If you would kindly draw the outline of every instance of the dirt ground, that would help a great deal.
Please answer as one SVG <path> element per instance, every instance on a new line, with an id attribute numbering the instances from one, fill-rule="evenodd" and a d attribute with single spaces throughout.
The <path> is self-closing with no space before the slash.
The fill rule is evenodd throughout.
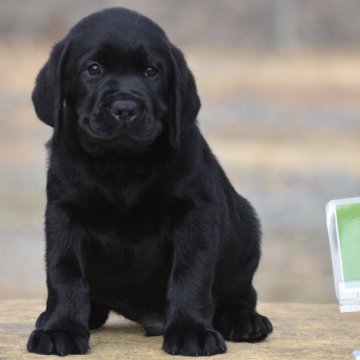
<path id="1" fill-rule="evenodd" d="M 360 195 L 359 139 L 360 135 L 360 54 L 313 54 L 304 52 L 289 54 L 244 53 L 226 49 L 208 49 L 190 48 L 184 50 L 197 81 L 203 105 L 199 118 L 200 127 L 237 190 L 255 205 L 263 225 L 263 258 L 255 279 L 260 301 L 299 302 L 335 302 L 324 208 L 327 200 Z M 0 298 L 40 297 L 45 294 L 43 218 L 45 198 L 46 155 L 44 145 L 51 133 L 49 128 L 36 119 L 29 99 L 36 74 L 46 58 L 50 48 L 48 44 L 9 43 L 0 45 L 0 215 L 0 252 L 2 256 L 0 264 Z"/>

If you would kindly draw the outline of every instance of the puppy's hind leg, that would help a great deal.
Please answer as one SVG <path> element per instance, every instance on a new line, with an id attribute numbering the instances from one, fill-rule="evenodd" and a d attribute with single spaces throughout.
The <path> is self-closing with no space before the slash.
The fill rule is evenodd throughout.
<path id="1" fill-rule="evenodd" d="M 232 294 L 227 294 L 227 296 L 219 300 L 216 309 L 214 317 L 214 328 L 221 333 L 225 339 L 234 341 L 235 342 L 256 342 L 264 340 L 273 330 L 272 324 L 268 318 L 259 314 L 256 310 L 256 292 L 251 283 L 235 288 Z"/>
<path id="2" fill-rule="evenodd" d="M 91 301 L 91 307 L 89 321 L 89 329 L 92 330 L 100 328 L 106 321 L 108 319 L 109 311 L 110 313 L 110 308 L 104 305 Z"/>

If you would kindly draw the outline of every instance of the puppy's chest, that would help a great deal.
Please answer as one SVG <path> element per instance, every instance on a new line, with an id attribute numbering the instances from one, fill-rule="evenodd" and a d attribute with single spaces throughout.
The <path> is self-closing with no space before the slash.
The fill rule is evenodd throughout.
<path id="1" fill-rule="evenodd" d="M 126 207 L 121 200 L 115 198 L 110 201 L 94 194 L 92 194 L 78 201 L 66 204 L 66 209 L 70 217 L 74 224 L 86 232 L 88 236 L 106 243 L 117 241 L 121 241 L 135 243 L 141 242 L 147 238 L 156 237 L 164 237 L 169 221 L 169 208 L 166 202 L 162 201 L 145 200 L 137 203 L 130 207 Z"/>
<path id="2" fill-rule="evenodd" d="M 172 228 L 180 226 L 193 206 L 193 200 L 175 196 L 155 188 L 144 192 L 137 196 L 135 200 L 131 202 L 127 202 L 123 200 L 124 191 L 106 194 L 96 191 L 85 191 L 80 193 L 74 201 L 68 201 L 63 204 L 74 225 L 80 228 L 90 237 L 98 240 L 104 243 L 115 243 L 119 241 L 133 244 L 154 239 L 163 239 L 168 236 Z"/>

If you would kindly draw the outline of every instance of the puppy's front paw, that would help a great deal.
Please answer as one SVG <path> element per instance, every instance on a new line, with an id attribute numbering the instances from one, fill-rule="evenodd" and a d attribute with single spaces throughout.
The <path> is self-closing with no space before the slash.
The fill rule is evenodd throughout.
<path id="1" fill-rule="evenodd" d="M 79 331 L 75 331 L 47 329 L 37 329 L 32 332 L 28 341 L 27 346 L 28 351 L 30 352 L 47 355 L 54 354 L 65 356 L 69 354 L 85 354 L 89 349 L 89 335 L 87 332 Z"/>
<path id="2" fill-rule="evenodd" d="M 259 314 L 255 310 L 241 309 L 237 309 L 235 308 L 226 310 L 215 317 L 215 328 L 222 333 L 225 339 L 234 341 L 235 342 L 256 342 L 264 340 L 273 330 L 272 324 L 268 318 Z"/>
<path id="3" fill-rule="evenodd" d="M 168 353 L 172 355 L 199 356 L 208 356 L 226 352 L 226 346 L 223 338 L 221 334 L 211 328 L 207 328 L 203 325 L 189 324 L 186 325 L 182 324 L 176 324 L 165 330 L 163 349 Z"/>

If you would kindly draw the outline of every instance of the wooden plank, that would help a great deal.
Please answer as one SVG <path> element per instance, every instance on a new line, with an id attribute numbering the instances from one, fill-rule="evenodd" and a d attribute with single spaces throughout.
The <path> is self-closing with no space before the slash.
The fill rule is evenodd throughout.
<path id="1" fill-rule="evenodd" d="M 218 355 L 214 358 L 243 360 L 316 359 L 351 359 L 351 350 L 360 349 L 360 336 L 358 328 L 360 323 L 360 313 L 339 314 L 338 306 L 334 304 L 319 305 L 305 304 L 259 304 L 259 311 L 271 319 L 274 326 L 274 332 L 266 342 L 257 344 L 237 343 L 227 342 L 228 352 L 223 355 Z M 91 358 L 99 360 L 136 359 L 142 360 L 169 359 L 170 357 L 161 350 L 162 337 L 145 337 L 143 329 L 139 326 L 118 316 L 113 314 L 105 327 L 92 333 L 90 341 L 91 352 L 81 358 Z M 0 360 L 45 359 L 37 355 L 28 353 L 25 348 L 28 337 L 33 328 L 36 317 L 44 309 L 44 302 L 39 300 L 9 300 L 0 302 Z M 58 356 L 49 356 L 48 359 L 58 359 Z M 189 358 L 178 356 L 178 358 Z"/>

